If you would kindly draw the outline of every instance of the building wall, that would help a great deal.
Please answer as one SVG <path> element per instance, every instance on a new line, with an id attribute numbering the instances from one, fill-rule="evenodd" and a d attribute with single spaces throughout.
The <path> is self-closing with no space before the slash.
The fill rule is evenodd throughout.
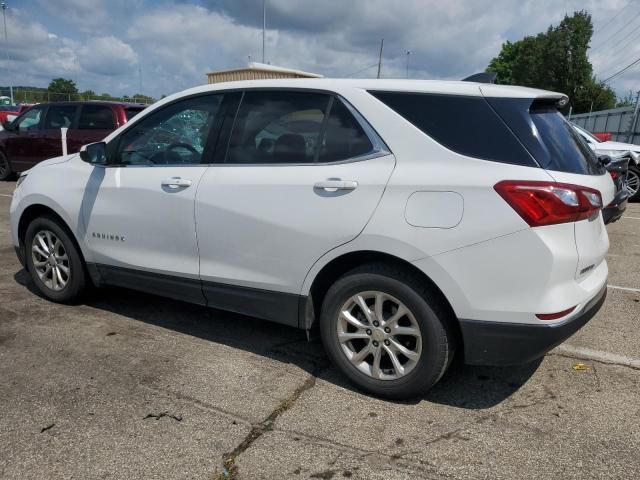
<path id="1" fill-rule="evenodd" d="M 246 69 L 240 69 L 238 70 L 208 73 L 207 75 L 209 84 L 232 81 L 249 80 L 274 79 L 299 78 L 309 78 L 305 76 L 293 73 L 270 71 L 266 71 Z"/>
<path id="2" fill-rule="evenodd" d="M 572 115 L 570 120 L 580 126 L 591 132 L 598 133 L 612 133 L 612 140 L 627 143 L 640 144 L 640 121 L 636 120 L 634 125 L 632 125 L 634 108 L 632 107 L 619 108 L 576 115 Z"/>

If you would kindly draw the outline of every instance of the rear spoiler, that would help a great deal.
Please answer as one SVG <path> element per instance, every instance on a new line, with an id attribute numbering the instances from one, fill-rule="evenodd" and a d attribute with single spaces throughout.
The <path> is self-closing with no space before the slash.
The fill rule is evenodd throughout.
<path id="1" fill-rule="evenodd" d="M 494 72 L 481 72 L 469 76 L 461 80 L 463 81 L 481 83 L 494 84 L 497 77 L 497 74 Z"/>

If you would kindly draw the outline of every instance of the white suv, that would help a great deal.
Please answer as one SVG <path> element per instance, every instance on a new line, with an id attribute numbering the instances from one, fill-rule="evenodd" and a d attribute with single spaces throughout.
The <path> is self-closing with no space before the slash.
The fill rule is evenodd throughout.
<path id="1" fill-rule="evenodd" d="M 403 399 L 424 392 L 441 378 L 456 352 L 469 364 L 501 365 L 527 362 L 539 357 L 583 326 L 601 306 L 606 295 L 608 239 L 600 211 L 614 196 L 614 185 L 591 151 L 556 109 L 568 100 L 561 94 L 524 88 L 462 82 L 308 79 L 238 82 L 194 88 L 157 102 L 100 143 L 84 146 L 81 153 L 44 161 L 20 177 L 10 209 L 14 246 L 38 289 L 52 301 L 74 302 L 88 285 L 118 285 L 258 317 L 313 332 L 318 327 L 328 356 L 357 386 L 381 396 Z"/>

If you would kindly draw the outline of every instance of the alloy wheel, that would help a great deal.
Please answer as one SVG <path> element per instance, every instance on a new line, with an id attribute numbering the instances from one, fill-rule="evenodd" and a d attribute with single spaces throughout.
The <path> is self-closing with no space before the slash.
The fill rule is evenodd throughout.
<path id="1" fill-rule="evenodd" d="M 632 197 L 637 194 L 640 188 L 640 175 L 636 172 L 630 169 L 628 169 L 626 177 L 626 187 L 630 197 Z"/>
<path id="2" fill-rule="evenodd" d="M 342 351 L 350 362 L 361 372 L 375 379 L 382 380 L 396 380 L 408 374 L 418 364 L 422 351 L 422 338 L 419 326 L 412 312 L 397 298 L 380 291 L 365 291 L 354 295 L 346 301 L 340 310 L 337 325 L 337 335 Z"/>
<path id="3" fill-rule="evenodd" d="M 69 257 L 60 239 L 52 232 L 48 230 L 41 230 L 34 236 L 31 249 L 32 253 L 33 266 L 40 280 L 50 289 L 54 291 L 60 291 L 65 288 L 69 281 L 71 272 Z"/>

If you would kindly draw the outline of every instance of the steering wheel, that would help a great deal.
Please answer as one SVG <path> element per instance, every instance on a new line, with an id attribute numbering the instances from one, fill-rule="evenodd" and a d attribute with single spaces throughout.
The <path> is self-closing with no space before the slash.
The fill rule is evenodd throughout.
<path id="1" fill-rule="evenodd" d="M 183 148 L 191 152 L 192 155 L 201 155 L 192 145 L 185 143 L 181 142 L 177 142 L 167 146 L 164 152 L 163 158 L 165 163 L 181 163 L 179 162 L 169 162 L 168 153 L 178 148 Z M 171 153 L 179 156 L 176 151 Z"/>

